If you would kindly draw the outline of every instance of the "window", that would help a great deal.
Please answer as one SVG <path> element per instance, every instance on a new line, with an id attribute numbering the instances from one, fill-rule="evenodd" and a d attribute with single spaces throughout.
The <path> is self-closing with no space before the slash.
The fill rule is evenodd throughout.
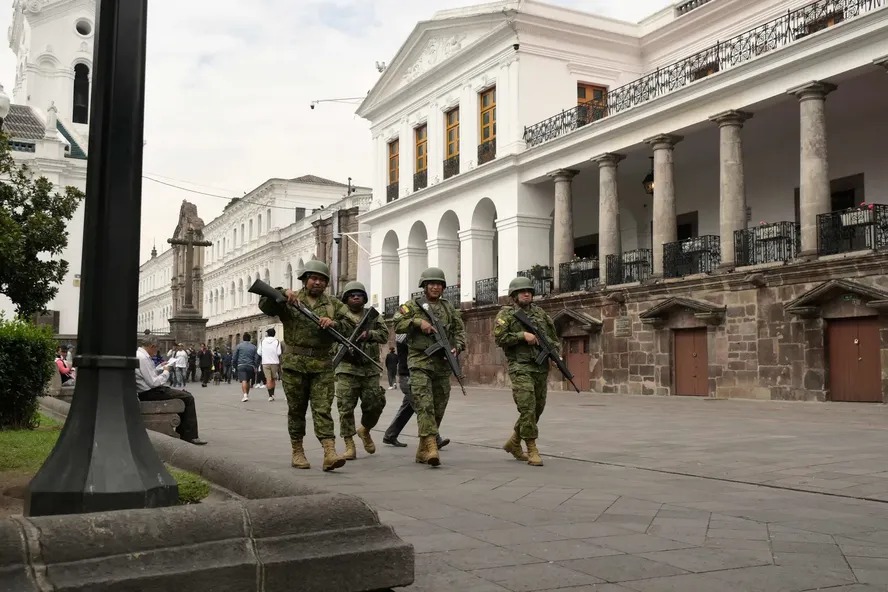
<path id="1" fill-rule="evenodd" d="M 489 142 L 494 140 L 496 136 L 496 86 L 485 91 L 480 94 L 480 142 L 483 143 Z"/>
<path id="2" fill-rule="evenodd" d="M 270 231 L 271 229 L 272 216 L 271 215 L 271 208 L 266 209 L 266 231 Z"/>
<path id="3" fill-rule="evenodd" d="M 388 183 L 391 185 L 398 182 L 399 178 L 399 140 L 395 139 L 388 143 Z"/>
<path id="4" fill-rule="evenodd" d="M 88 123 L 90 82 L 89 81 L 89 67 L 84 64 L 77 64 L 74 68 L 73 103 L 72 122 L 84 124 Z"/>
<path id="5" fill-rule="evenodd" d="M 235 228 L 233 229 L 232 242 L 232 249 L 236 248 L 237 244 L 237 229 Z"/>
<path id="6" fill-rule="evenodd" d="M 427 168 L 427 125 L 421 125 L 415 129 L 415 172 L 419 173 L 425 171 Z"/>
<path id="7" fill-rule="evenodd" d="M 262 225 L 262 214 L 258 214 L 257 231 L 257 235 L 261 235 L 263 226 Z"/>
<path id="8" fill-rule="evenodd" d="M 591 103 L 598 105 L 602 105 L 606 102 L 607 90 L 605 87 L 590 84 L 578 83 L 577 86 L 577 104 L 580 105 Z"/>
<path id="9" fill-rule="evenodd" d="M 240 229 L 241 243 L 241 247 L 246 241 L 245 226 L 242 222 Z"/>
<path id="10" fill-rule="evenodd" d="M 448 159 L 459 155 L 459 108 L 457 107 L 445 113 L 445 157 Z"/>
<path id="11" fill-rule="evenodd" d="M 249 228 L 249 240 L 252 240 L 253 238 L 253 222 L 252 218 L 249 222 L 248 226 Z"/>

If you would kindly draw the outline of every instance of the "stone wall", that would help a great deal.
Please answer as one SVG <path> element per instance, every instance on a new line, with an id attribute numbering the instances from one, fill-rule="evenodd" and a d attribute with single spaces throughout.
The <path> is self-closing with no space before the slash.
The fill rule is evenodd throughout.
<path id="1" fill-rule="evenodd" d="M 565 310 L 572 316 L 590 319 L 597 329 L 589 332 L 590 390 L 609 393 L 671 395 L 674 391 L 673 330 L 706 327 L 707 340 L 709 396 L 791 400 L 829 400 L 829 376 L 826 329 L 831 319 L 880 316 L 882 393 L 888 393 L 888 323 L 880 314 L 888 297 L 888 257 L 884 254 L 872 254 L 704 276 L 537 299 L 554 316 L 566 317 Z M 464 309 L 463 314 L 467 326 L 469 349 L 463 357 L 470 384 L 508 386 L 504 357 L 492 339 L 492 321 L 499 309 L 498 305 Z M 576 322 L 556 323 L 562 337 L 576 333 Z M 549 379 L 551 388 L 570 388 L 553 369 Z"/>

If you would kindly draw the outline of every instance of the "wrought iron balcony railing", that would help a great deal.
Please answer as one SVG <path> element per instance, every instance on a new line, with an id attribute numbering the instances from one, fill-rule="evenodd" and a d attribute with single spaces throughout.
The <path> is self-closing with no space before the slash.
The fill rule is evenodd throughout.
<path id="1" fill-rule="evenodd" d="M 817 216 L 818 242 L 818 255 L 829 255 L 869 249 L 876 250 L 888 247 L 888 204 L 870 204 L 849 209 L 822 214 Z"/>
<path id="2" fill-rule="evenodd" d="M 427 169 L 422 171 L 415 173 L 413 177 L 413 192 L 418 191 L 427 187 L 427 182 L 428 178 Z"/>
<path id="3" fill-rule="evenodd" d="M 443 178 L 447 179 L 455 175 L 459 174 L 460 170 L 460 158 L 458 154 L 443 161 Z"/>
<path id="4" fill-rule="evenodd" d="M 695 9 L 711 1 L 712 0 L 689 0 L 680 4 L 675 7 L 675 11 L 676 15 L 680 16 L 686 14 Z"/>
<path id="5" fill-rule="evenodd" d="M 498 277 L 494 277 L 478 280 L 475 283 L 475 302 L 477 305 L 496 304 L 498 301 Z"/>
<path id="6" fill-rule="evenodd" d="M 582 259 L 559 264 L 559 291 L 563 293 L 587 290 L 591 290 L 599 285 L 599 263 L 597 259 Z"/>
<path id="7" fill-rule="evenodd" d="M 535 296 L 544 296 L 551 293 L 554 276 L 554 272 L 552 266 L 541 266 L 537 265 L 527 270 L 520 271 L 516 274 L 520 277 L 526 277 L 531 279 L 533 283 Z"/>
<path id="8" fill-rule="evenodd" d="M 788 45 L 801 38 L 838 23 L 881 8 L 888 0 L 819 0 L 788 12 L 777 18 L 669 65 L 664 66 L 628 84 L 608 91 L 605 106 L 599 113 L 583 116 L 579 106 L 525 128 L 524 139 L 529 147 L 549 141 L 573 131 L 591 122 L 632 108 L 675 91 L 711 74 L 734 67 L 769 52 Z"/>
<path id="9" fill-rule="evenodd" d="M 423 292 L 424 291 L 420 290 L 419 291 L 415 291 L 411 293 L 410 297 L 413 301 L 414 300 L 423 296 Z"/>
<path id="10" fill-rule="evenodd" d="M 396 313 L 398 309 L 399 305 L 399 296 L 392 296 L 384 298 L 384 318 L 392 318 Z"/>
<path id="11" fill-rule="evenodd" d="M 695 274 L 710 273 L 716 269 L 720 263 L 720 237 L 716 235 L 706 235 L 664 244 L 663 265 L 665 278 L 677 278 Z"/>
<path id="12" fill-rule="evenodd" d="M 387 203 L 391 202 L 398 199 L 399 193 L 399 183 L 395 182 L 388 185 L 386 189 L 386 193 Z"/>
<path id="13" fill-rule="evenodd" d="M 636 249 L 619 255 L 615 254 L 608 255 L 606 259 L 606 280 L 609 285 L 617 285 L 645 281 L 652 275 L 652 249 Z"/>
<path id="14" fill-rule="evenodd" d="M 444 290 L 442 296 L 457 307 L 460 304 L 461 298 L 461 288 L 460 284 L 456 284 L 452 285 L 448 285 Z"/>
<path id="15" fill-rule="evenodd" d="M 484 164 L 493 160 L 496 158 L 496 140 L 494 139 L 487 142 L 484 142 L 478 145 L 478 165 Z"/>
<path id="16" fill-rule="evenodd" d="M 735 231 L 734 236 L 735 265 L 739 267 L 769 263 L 790 261 L 796 257 L 800 249 L 800 236 L 799 225 L 793 222 L 784 221 L 760 225 L 756 227 Z"/>

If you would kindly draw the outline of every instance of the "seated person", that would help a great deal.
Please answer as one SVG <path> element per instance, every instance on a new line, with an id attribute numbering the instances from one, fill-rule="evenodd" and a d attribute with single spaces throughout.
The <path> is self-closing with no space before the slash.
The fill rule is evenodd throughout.
<path id="1" fill-rule="evenodd" d="M 135 370 L 136 386 L 138 396 L 141 401 L 153 401 L 179 399 L 185 403 L 185 410 L 179 414 L 181 422 L 176 429 L 182 439 L 196 445 L 203 445 L 207 442 L 202 440 L 198 437 L 198 424 L 194 399 L 191 394 L 183 390 L 173 389 L 166 385 L 170 377 L 169 370 L 171 366 L 175 364 L 175 360 L 164 365 L 159 374 L 151 358 L 157 354 L 157 343 L 154 337 L 146 335 L 139 338 L 139 347 L 136 354 L 139 361 L 139 367 Z"/>
<path id="2" fill-rule="evenodd" d="M 72 369 L 67 361 L 67 347 L 63 345 L 58 347 L 55 363 L 60 374 L 62 385 L 72 385 L 75 377 L 74 369 Z"/>

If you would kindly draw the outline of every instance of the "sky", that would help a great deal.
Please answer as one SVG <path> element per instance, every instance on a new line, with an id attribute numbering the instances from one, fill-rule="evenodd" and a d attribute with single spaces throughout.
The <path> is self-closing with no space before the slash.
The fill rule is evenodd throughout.
<path id="1" fill-rule="evenodd" d="M 149 1 L 144 163 L 145 176 L 219 197 L 206 196 L 144 180 L 140 263 L 148 259 L 154 242 L 162 253 L 177 224 L 182 199 L 196 203 L 200 217 L 207 223 L 219 215 L 229 198 L 243 195 L 271 177 L 288 178 L 312 174 L 342 182 L 351 176 L 356 185 L 370 186 L 372 168 L 369 123 L 355 115 L 356 104 L 321 103 L 313 110 L 308 107 L 312 100 L 364 96 L 380 78 L 374 62 L 389 62 L 419 20 L 429 19 L 438 10 L 482 3 L 470 0 L 153 0 Z M 635 22 L 670 4 L 672 0 L 548 0 L 554 4 Z M 16 72 L 12 50 L 0 51 L 0 81 L 10 93 Z M 11 1 L 0 13 L 0 30 L 6 31 L 11 21 Z"/>

